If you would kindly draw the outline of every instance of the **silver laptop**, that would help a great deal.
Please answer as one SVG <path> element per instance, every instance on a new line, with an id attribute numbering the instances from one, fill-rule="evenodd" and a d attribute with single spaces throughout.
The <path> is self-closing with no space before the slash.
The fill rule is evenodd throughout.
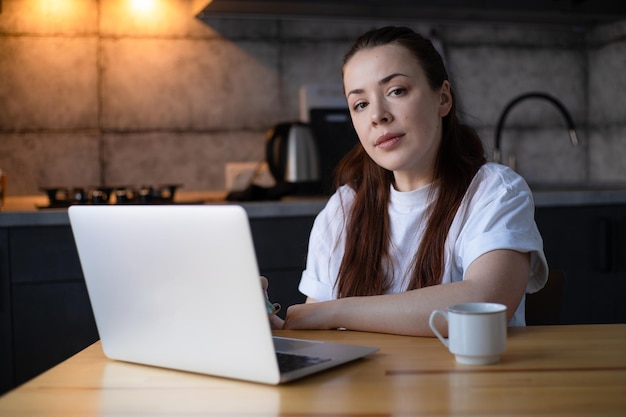
<path id="1" fill-rule="evenodd" d="M 242 207 L 234 205 L 207 205 L 111 206 L 73 206 L 69 208 L 69 217 L 104 353 L 112 359 L 270 384 L 277 384 L 305 376 L 373 353 L 377 348 L 273 337 L 271 332 L 247 215 Z M 301 366 L 283 372 L 281 363 L 284 356 Z"/>

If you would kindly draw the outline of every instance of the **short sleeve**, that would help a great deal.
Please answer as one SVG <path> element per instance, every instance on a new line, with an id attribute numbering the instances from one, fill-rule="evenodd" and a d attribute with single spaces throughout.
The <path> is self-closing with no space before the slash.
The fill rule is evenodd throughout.
<path id="1" fill-rule="evenodd" d="M 467 193 L 471 198 L 464 207 L 466 211 L 461 218 L 463 222 L 462 229 L 455 244 L 456 262 L 465 272 L 472 262 L 485 253 L 499 249 L 508 249 L 531 254 L 531 270 L 526 292 L 533 293 L 542 288 L 547 280 L 548 268 L 543 249 L 543 242 L 534 219 L 534 204 L 531 191 L 521 177 L 513 172 L 504 170 L 493 175 L 481 182 L 473 183 L 474 193 Z"/>
<path id="2" fill-rule="evenodd" d="M 353 191 L 344 185 L 331 197 L 323 210 L 319 213 L 314 222 L 310 235 L 307 255 L 306 268 L 303 272 L 298 289 L 301 293 L 318 301 L 326 301 L 336 298 L 335 285 L 344 250 L 345 243 L 342 237 L 345 214 L 347 205 L 351 204 L 353 197 Z"/>

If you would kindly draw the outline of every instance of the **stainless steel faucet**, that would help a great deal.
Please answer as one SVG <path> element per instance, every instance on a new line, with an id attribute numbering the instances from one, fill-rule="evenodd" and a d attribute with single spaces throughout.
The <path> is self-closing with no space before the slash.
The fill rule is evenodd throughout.
<path id="1" fill-rule="evenodd" d="M 571 144 L 575 146 L 578 145 L 578 140 L 573 120 L 570 114 L 562 103 L 554 97 L 548 94 L 540 92 L 529 92 L 518 96 L 510 101 L 505 107 L 498 119 L 495 136 L 495 147 L 493 151 L 493 161 L 500 163 L 502 158 L 501 149 L 501 136 L 505 121 L 508 114 L 513 107 L 520 102 L 526 99 L 534 98 L 547 100 L 556 106 L 565 119 L 568 129 Z M 515 159 L 512 155 L 509 159 L 509 166 L 515 170 Z"/>

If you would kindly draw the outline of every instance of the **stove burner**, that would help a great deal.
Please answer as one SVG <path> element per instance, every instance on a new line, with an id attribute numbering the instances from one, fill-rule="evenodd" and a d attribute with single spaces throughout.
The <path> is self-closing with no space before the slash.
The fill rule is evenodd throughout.
<path id="1" fill-rule="evenodd" d="M 67 187 L 45 187 L 39 188 L 47 194 L 49 201 L 49 206 L 37 206 L 40 208 L 66 208 L 72 205 L 79 204 L 97 205 L 110 204 L 173 204 L 175 192 L 180 185 L 167 184 L 169 185 L 151 186 L 143 186 L 138 189 L 126 186 L 106 186 L 86 188 L 80 187 L 69 188 Z"/>

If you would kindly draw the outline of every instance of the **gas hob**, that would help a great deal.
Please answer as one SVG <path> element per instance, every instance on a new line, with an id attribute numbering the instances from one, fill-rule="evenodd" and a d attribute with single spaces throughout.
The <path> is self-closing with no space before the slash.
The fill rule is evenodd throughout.
<path id="1" fill-rule="evenodd" d="M 159 204 L 175 204 L 174 197 L 177 189 L 182 186 L 176 184 L 169 184 L 165 185 L 133 187 L 129 186 L 105 186 L 83 187 L 42 187 L 39 189 L 47 194 L 49 204 L 46 206 L 36 206 L 40 209 L 55 208 L 66 208 L 72 205 L 80 204 L 83 205 L 98 205 L 115 204 L 119 205 L 130 204 L 152 205 Z"/>

